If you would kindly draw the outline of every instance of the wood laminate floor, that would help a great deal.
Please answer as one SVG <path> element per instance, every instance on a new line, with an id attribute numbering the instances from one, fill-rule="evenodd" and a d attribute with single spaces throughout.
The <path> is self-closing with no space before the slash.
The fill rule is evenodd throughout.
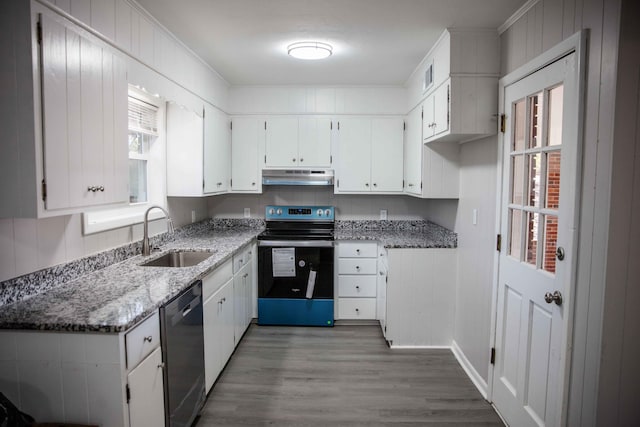
<path id="1" fill-rule="evenodd" d="M 318 426 L 447 425 L 481 425 L 504 426 L 493 408 L 483 399 L 449 350 L 392 350 L 388 348 L 378 326 L 338 326 L 331 328 L 259 326 L 252 324 L 211 392 L 196 427 L 260 425 L 293 426 Z"/>

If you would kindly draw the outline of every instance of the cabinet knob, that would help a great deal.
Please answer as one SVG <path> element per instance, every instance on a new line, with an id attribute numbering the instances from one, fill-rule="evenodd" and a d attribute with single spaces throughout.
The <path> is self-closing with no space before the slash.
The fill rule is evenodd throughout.
<path id="1" fill-rule="evenodd" d="M 360 252 L 360 249 L 356 249 L 356 251 L 359 255 Z"/>
<path id="2" fill-rule="evenodd" d="M 356 270 L 360 270 L 360 266 L 356 266 L 356 268 L 355 266 Z"/>
<path id="3" fill-rule="evenodd" d="M 374 183 L 373 186 L 376 187 L 377 187 L 377 183 Z"/>
<path id="4" fill-rule="evenodd" d="M 359 312 L 359 308 L 357 308 L 354 310 L 358 313 Z"/>
<path id="5" fill-rule="evenodd" d="M 219 182 L 215 185 L 220 186 L 222 185 L 222 182 Z"/>
<path id="6" fill-rule="evenodd" d="M 257 184 L 254 182 L 253 181 L 251 185 L 254 186 Z"/>
<path id="7" fill-rule="evenodd" d="M 409 187 L 413 187 L 415 185 L 411 183 L 408 184 Z"/>
<path id="8" fill-rule="evenodd" d="M 152 336 L 147 336 L 143 338 L 143 342 L 147 342 L 151 343 L 153 339 Z"/>
<path id="9" fill-rule="evenodd" d="M 361 288 L 359 287 L 361 286 L 357 285 L 354 287 L 358 290 Z"/>
<path id="10" fill-rule="evenodd" d="M 294 157 L 292 160 L 295 164 L 296 160 Z"/>
<path id="11" fill-rule="evenodd" d="M 98 186 L 98 190 L 101 192 L 104 192 L 104 186 L 100 186 L 99 188 Z"/>
<path id="12" fill-rule="evenodd" d="M 303 162 L 305 160 L 302 158 L 300 158 L 300 162 Z"/>
<path id="13" fill-rule="evenodd" d="M 98 189 L 94 186 L 89 186 L 87 189 L 87 191 L 92 192 L 94 192 Z"/>
<path id="14" fill-rule="evenodd" d="M 369 183 L 365 183 L 365 186 L 368 187 L 369 187 Z"/>

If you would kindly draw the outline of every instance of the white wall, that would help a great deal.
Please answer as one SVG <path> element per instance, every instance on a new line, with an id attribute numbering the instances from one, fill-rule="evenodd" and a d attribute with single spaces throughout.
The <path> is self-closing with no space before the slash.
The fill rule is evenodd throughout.
<path id="1" fill-rule="evenodd" d="M 406 104 L 406 91 L 404 87 L 324 87 L 258 86 L 235 86 L 230 89 L 229 98 L 229 114 L 362 114 L 379 115 L 386 114 L 403 115 L 407 113 Z"/>
<path id="2" fill-rule="evenodd" d="M 574 295 L 573 345 L 568 410 L 568 425 L 592 426 L 596 424 L 596 409 L 598 405 L 598 373 L 601 350 L 602 313 L 604 300 L 607 248 L 609 241 L 609 215 L 614 119 L 620 0 L 541 0 L 508 27 L 501 37 L 501 57 L 503 74 L 509 73 L 580 29 L 589 29 L 583 145 L 583 187 L 581 193 L 577 285 Z"/>
<path id="3" fill-rule="evenodd" d="M 458 234 L 458 275 L 456 298 L 456 316 L 454 339 L 469 361 L 486 383 L 488 379 L 490 328 L 492 301 L 493 270 L 495 249 L 495 236 L 497 153 L 498 142 L 496 135 L 484 139 L 461 145 L 460 196 L 455 229 Z M 477 209 L 477 225 L 473 225 L 473 209 Z"/>
<path id="4" fill-rule="evenodd" d="M 332 187 L 271 187 L 263 186 L 263 194 L 231 194 L 213 197 L 208 199 L 209 216 L 223 218 L 243 218 L 243 208 L 250 208 L 252 218 L 264 218 L 264 206 L 271 204 L 313 205 L 332 205 L 336 207 L 336 215 L 338 220 L 369 219 L 380 219 L 380 209 L 387 209 L 389 220 L 429 219 L 441 225 L 452 229 L 455 221 L 457 203 L 454 201 L 426 200 L 401 195 L 393 196 L 355 195 L 335 195 Z M 431 215 L 435 212 L 447 212 L 447 214 Z"/>
<path id="5" fill-rule="evenodd" d="M 640 12 L 640 3 L 635 0 L 622 0 L 621 28 L 615 111 L 615 131 L 612 158 L 611 201 L 604 310 L 597 418 L 597 425 L 636 425 L 640 419 L 640 364 L 640 312 L 638 308 L 640 304 L 640 231 L 640 28 L 637 23 Z"/>

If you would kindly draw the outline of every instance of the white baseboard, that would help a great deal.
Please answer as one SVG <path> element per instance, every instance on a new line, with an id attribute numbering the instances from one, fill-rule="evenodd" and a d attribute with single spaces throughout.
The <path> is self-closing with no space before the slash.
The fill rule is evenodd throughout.
<path id="1" fill-rule="evenodd" d="M 454 340 L 452 343 L 451 350 L 466 373 L 481 394 L 486 401 L 487 398 L 487 393 L 488 387 L 487 383 L 472 365 L 458 345 Z"/>
<path id="2" fill-rule="evenodd" d="M 418 345 L 391 345 L 390 348 L 393 349 L 446 349 L 451 350 L 451 346 L 438 346 L 428 345 L 424 346 Z"/>

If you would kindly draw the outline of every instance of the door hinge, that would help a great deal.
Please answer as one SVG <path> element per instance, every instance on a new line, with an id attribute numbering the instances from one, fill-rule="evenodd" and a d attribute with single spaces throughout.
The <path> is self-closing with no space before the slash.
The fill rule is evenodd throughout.
<path id="1" fill-rule="evenodd" d="M 497 234 L 496 241 L 496 250 L 499 252 L 501 252 L 501 234 Z"/>
<path id="2" fill-rule="evenodd" d="M 501 133 L 505 133 L 506 127 L 506 116 L 505 114 L 501 114 L 500 117 L 500 131 Z"/>
<path id="3" fill-rule="evenodd" d="M 490 356 L 490 362 L 493 366 L 495 363 L 495 357 L 496 353 L 495 348 L 492 347 L 491 349 Z"/>
<path id="4" fill-rule="evenodd" d="M 265 153 L 264 158 L 264 162 L 266 165 L 267 161 L 267 157 Z"/>
<path id="5" fill-rule="evenodd" d="M 423 188 L 423 183 L 421 180 L 420 187 L 421 191 Z"/>
<path id="6" fill-rule="evenodd" d="M 46 201 L 47 195 L 47 185 L 44 179 L 42 181 L 42 200 L 45 201 Z"/>
<path id="7" fill-rule="evenodd" d="M 406 130 L 406 123 L 407 122 L 403 121 L 403 131 Z"/>
<path id="8" fill-rule="evenodd" d="M 131 398 L 130 388 L 128 384 L 126 386 L 126 403 L 128 404 L 130 402 Z"/>
<path id="9" fill-rule="evenodd" d="M 205 187 L 205 180 L 203 180 L 202 185 L 203 190 Z"/>
<path id="10" fill-rule="evenodd" d="M 230 125 L 230 130 L 234 129 L 233 128 L 233 124 L 231 120 Z"/>
<path id="11" fill-rule="evenodd" d="M 422 109 L 421 112 L 421 119 L 424 119 L 424 109 Z"/>
<path id="12" fill-rule="evenodd" d="M 337 188 L 339 188 L 339 178 L 337 181 Z"/>
<path id="13" fill-rule="evenodd" d="M 402 188 L 405 188 L 405 180 L 403 180 L 402 183 Z"/>
<path id="14" fill-rule="evenodd" d="M 42 25 L 40 21 L 38 21 L 37 26 L 37 40 L 38 44 L 41 44 L 43 39 L 43 34 Z"/>
<path id="15" fill-rule="evenodd" d="M 232 182 L 232 179 L 230 179 L 230 186 L 232 190 L 232 184 L 233 186 Z"/>
<path id="16" fill-rule="evenodd" d="M 330 125 L 330 130 L 332 130 L 333 129 L 332 122 L 331 120 Z"/>
<path id="17" fill-rule="evenodd" d="M 267 127 L 267 123 L 265 120 L 264 124 L 264 128 L 266 131 Z"/>
<path id="18" fill-rule="evenodd" d="M 334 163 L 333 162 L 332 155 L 330 155 L 330 164 Z"/>
<path id="19" fill-rule="evenodd" d="M 338 120 L 337 125 L 337 129 L 340 130 L 340 123 Z"/>

